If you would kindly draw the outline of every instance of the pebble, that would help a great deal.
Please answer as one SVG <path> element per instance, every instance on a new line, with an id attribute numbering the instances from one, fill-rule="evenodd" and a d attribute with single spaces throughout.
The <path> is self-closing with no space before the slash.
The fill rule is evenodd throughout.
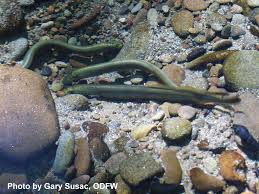
<path id="1" fill-rule="evenodd" d="M 109 130 L 109 128 L 105 125 L 101 123 L 89 121 L 85 121 L 84 123 L 83 121 L 82 127 L 84 131 L 88 134 L 88 140 L 90 141 L 94 138 L 98 138 L 103 139 L 108 132 Z"/>
<path id="2" fill-rule="evenodd" d="M 88 98 L 85 97 L 85 96 L 78 94 L 68 94 L 68 95 L 61 97 L 55 99 L 55 101 L 56 105 L 65 108 L 66 110 L 73 111 L 75 110 L 80 111 L 87 110 L 89 107 L 89 103 Z"/>
<path id="3" fill-rule="evenodd" d="M 200 11 L 205 9 L 209 6 L 209 2 L 204 0 L 194 0 L 196 1 L 190 0 L 183 0 L 183 3 L 184 7 L 185 7 L 191 11 Z"/>
<path id="4" fill-rule="evenodd" d="M 64 85 L 63 85 L 62 81 L 58 80 L 54 80 L 52 84 L 51 85 L 51 89 L 53 92 L 57 92 L 63 89 Z"/>
<path id="5" fill-rule="evenodd" d="M 183 68 L 179 66 L 173 64 L 169 64 L 165 66 L 162 69 L 163 72 L 167 75 L 169 79 L 173 81 L 176 85 L 180 85 L 185 78 L 185 72 Z"/>
<path id="6" fill-rule="evenodd" d="M 151 131 L 153 129 L 156 127 L 154 124 L 142 124 L 140 125 L 136 128 L 132 130 L 131 135 L 135 140 L 137 140 L 147 136 Z"/>
<path id="7" fill-rule="evenodd" d="M 138 75 L 134 76 L 134 77 L 130 79 L 130 82 L 135 85 L 142 83 L 144 79 L 144 77 L 140 75 Z"/>
<path id="8" fill-rule="evenodd" d="M 107 161 L 110 156 L 110 151 L 107 145 L 104 141 L 99 138 L 93 138 L 89 143 L 89 145 L 91 152 L 93 160 L 101 161 L 103 162 Z"/>
<path id="9" fill-rule="evenodd" d="M 40 72 L 41 74 L 41 75 L 45 76 L 49 76 L 53 73 L 52 72 L 51 68 L 47 66 L 43 66 L 43 67 Z"/>
<path id="10" fill-rule="evenodd" d="M 197 109 L 194 108 L 190 106 L 184 105 L 186 106 L 182 106 L 178 109 L 178 113 L 179 117 L 183 118 L 184 119 L 190 120 L 190 119 L 194 118 L 197 112 Z"/>
<path id="11" fill-rule="evenodd" d="M 131 9 L 131 13 L 133 13 L 133 14 L 138 12 L 143 6 L 143 4 L 140 0 L 139 3 L 138 3 Z"/>
<path id="12" fill-rule="evenodd" d="M 43 23 L 41 24 L 41 28 L 44 29 L 49 29 L 53 27 L 54 25 L 54 21 L 49 21 L 45 23 Z"/>
<path id="13" fill-rule="evenodd" d="M 77 38 L 75 37 L 71 37 L 70 39 L 69 37 L 68 44 L 75 45 L 77 44 Z"/>
<path id="14" fill-rule="evenodd" d="M 167 102 L 163 103 L 160 107 L 165 113 L 167 117 L 172 116 L 178 116 L 178 111 L 179 109 L 182 105 L 178 103 L 172 103 Z"/>
<path id="15" fill-rule="evenodd" d="M 196 42 L 196 43 L 201 45 L 206 43 L 207 41 L 206 36 L 202 35 L 199 35 L 194 38 L 194 42 Z"/>
<path id="16" fill-rule="evenodd" d="M 164 5 L 162 6 L 162 10 L 164 13 L 168 13 L 170 9 L 168 5 Z"/>
<path id="17" fill-rule="evenodd" d="M 77 150 L 74 162 L 74 164 L 76 171 L 76 176 L 78 177 L 85 174 L 88 174 L 90 170 L 91 164 L 91 155 L 89 147 L 88 140 L 85 138 L 81 138 L 77 140 L 76 143 Z"/>
<path id="18" fill-rule="evenodd" d="M 193 48 L 187 56 L 187 60 L 190 61 L 191 61 L 201 56 L 206 53 L 206 49 L 202 47 L 197 47 L 199 48 Z"/>
<path id="19" fill-rule="evenodd" d="M 212 49 L 215 51 L 222 50 L 226 49 L 232 46 L 233 45 L 232 40 L 227 39 L 224 39 L 220 40 L 216 42 L 212 45 Z"/>
<path id="20" fill-rule="evenodd" d="M 259 0 L 247 0 L 248 5 L 251 7 L 259 7 Z"/>
<path id="21" fill-rule="evenodd" d="M 166 184 L 172 184 L 177 185 L 181 183 L 182 177 L 182 169 L 179 161 L 174 150 L 169 150 L 169 149 L 167 150 L 162 150 L 161 153 L 161 158 L 162 162 L 165 172 L 163 176 L 161 181 Z"/>
<path id="22" fill-rule="evenodd" d="M 19 2 L 21 6 L 31 6 L 36 2 L 33 0 L 18 0 L 18 2 Z"/>
<path id="23" fill-rule="evenodd" d="M 225 185 L 225 182 L 213 176 L 207 174 L 203 172 L 203 170 L 199 168 L 192 168 L 190 171 L 190 177 L 194 188 L 199 191 L 203 192 L 214 191 L 221 191 Z"/>
<path id="24" fill-rule="evenodd" d="M 228 150 L 229 151 L 224 151 L 219 157 L 219 161 L 220 173 L 223 177 L 227 181 L 243 183 L 246 181 L 246 177 L 244 173 L 245 169 L 246 169 L 246 165 L 244 157 L 237 152 L 236 151 Z M 242 172 L 243 170 L 243 174 Z"/>
<path id="25" fill-rule="evenodd" d="M 245 24 L 246 20 L 246 17 L 244 15 L 240 14 L 234 14 L 232 18 L 231 24 L 234 25 L 241 25 Z"/>
<path id="26" fill-rule="evenodd" d="M 177 117 L 179 118 L 176 118 L 166 119 L 163 124 L 163 126 L 161 132 L 163 137 L 169 140 L 175 141 L 179 141 L 191 136 L 192 130 L 192 126 L 190 121 Z"/>
<path id="27" fill-rule="evenodd" d="M 142 153 L 130 157 L 126 160 L 123 161 L 120 165 L 119 169 L 121 177 L 128 183 L 131 185 L 136 186 L 140 184 L 143 181 L 151 178 L 162 171 L 162 168 L 160 164 L 156 162 L 152 156 L 148 153 Z"/>
<path id="28" fill-rule="evenodd" d="M 211 12 L 213 13 L 209 13 L 206 18 L 206 21 L 207 25 L 211 26 L 214 25 L 219 25 L 223 27 L 224 26 L 227 24 L 227 21 L 225 17 L 217 12 Z"/>
<path id="29" fill-rule="evenodd" d="M 162 109 L 161 111 L 158 111 L 152 118 L 153 121 L 160 121 L 165 117 L 165 113 Z"/>
<path id="30" fill-rule="evenodd" d="M 58 141 L 58 147 L 56 153 L 55 159 L 52 167 L 55 174 L 64 174 L 67 168 L 68 168 L 72 161 L 74 154 L 75 138 L 72 132 L 68 131 L 64 131 L 61 135 Z"/>
<path id="31" fill-rule="evenodd" d="M 224 38 L 229 38 L 231 35 L 231 30 L 232 26 L 230 24 L 226 24 L 228 25 L 224 26 L 221 32 L 221 36 Z"/>
<path id="32" fill-rule="evenodd" d="M 232 4 L 234 5 L 231 7 L 231 13 L 236 14 L 241 14 L 243 12 L 243 8 L 240 6 L 236 4 Z"/>
<path id="33" fill-rule="evenodd" d="M 217 169 L 217 161 L 212 157 L 208 157 L 204 159 L 203 158 L 203 163 L 204 167 L 208 173 L 213 174 Z"/>
<path id="34" fill-rule="evenodd" d="M 121 152 L 120 152 L 118 153 L 117 153 L 111 156 L 104 164 L 104 166 L 109 173 L 114 176 L 118 175 L 119 173 L 119 167 L 121 163 L 122 162 L 128 158 L 125 153 Z"/>
<path id="35" fill-rule="evenodd" d="M 166 54 L 163 54 L 159 56 L 159 60 L 163 63 L 170 63 L 174 60 L 174 56 L 168 53 L 164 53 Z"/>
<path id="36" fill-rule="evenodd" d="M 235 25 L 231 27 L 231 35 L 229 35 L 233 38 L 237 38 L 241 36 L 241 35 L 245 35 L 246 33 L 246 31 L 241 27 L 237 25 Z"/>
<path id="37" fill-rule="evenodd" d="M 173 28 L 175 33 L 180 36 L 183 37 L 187 37 L 189 33 L 189 29 L 193 27 L 194 19 L 194 17 L 191 12 L 186 10 L 181 10 L 183 11 L 178 12 L 172 16 L 171 24 Z"/>
<path id="38" fill-rule="evenodd" d="M 157 13 L 156 9 L 152 8 L 150 9 L 149 10 L 147 14 L 147 19 L 150 25 L 152 26 L 156 26 L 158 23 L 158 11 Z"/>
<path id="39" fill-rule="evenodd" d="M 131 194 L 132 192 L 130 186 L 128 185 L 127 184 L 122 178 L 120 175 L 117 175 L 115 178 L 115 183 L 116 183 L 118 184 L 116 189 L 116 193 L 119 194 Z"/>

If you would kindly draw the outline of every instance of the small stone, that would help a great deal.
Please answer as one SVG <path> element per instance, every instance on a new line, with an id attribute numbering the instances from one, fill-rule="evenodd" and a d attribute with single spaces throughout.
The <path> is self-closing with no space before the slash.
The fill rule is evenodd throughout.
<path id="1" fill-rule="evenodd" d="M 162 10 L 164 13 L 168 13 L 170 8 L 169 7 L 168 5 L 164 5 L 162 6 Z"/>
<path id="2" fill-rule="evenodd" d="M 123 179 L 128 183 L 135 186 L 140 184 L 143 181 L 153 177 L 154 176 L 162 171 L 162 169 L 161 165 L 154 160 L 152 156 L 148 153 L 143 153 L 132 156 L 126 160 L 123 161 L 120 165 L 120 174 Z"/>
<path id="3" fill-rule="evenodd" d="M 194 17 L 191 12 L 186 10 L 181 10 L 183 11 L 178 12 L 174 15 L 173 15 L 171 23 L 175 33 L 180 36 L 183 37 L 187 37 L 189 33 L 189 31 L 188 30 L 193 27 L 194 19 Z"/>
<path id="4" fill-rule="evenodd" d="M 184 105 L 186 106 L 181 106 L 178 110 L 178 114 L 181 118 L 189 120 L 191 119 L 196 115 L 197 111 L 196 109 L 190 106 Z"/>
<path id="5" fill-rule="evenodd" d="M 115 175 L 119 174 L 119 169 L 120 163 L 127 159 L 127 156 L 122 152 L 118 152 L 120 153 L 117 153 L 111 156 L 104 164 L 104 166 L 106 169 L 110 174 L 115 176 Z"/>
<path id="6" fill-rule="evenodd" d="M 206 49 L 202 47 L 198 47 L 200 48 L 193 48 L 187 56 L 187 60 L 190 61 L 191 61 L 201 56 L 206 53 Z"/>
<path id="7" fill-rule="evenodd" d="M 102 140 L 99 138 L 94 138 L 90 141 L 89 146 L 91 151 L 92 157 L 95 160 L 104 162 L 107 161 L 110 156 L 110 152 L 108 147 L 106 143 Z"/>
<path id="8" fill-rule="evenodd" d="M 231 35 L 231 28 L 232 26 L 228 24 L 229 25 L 224 26 L 221 32 L 221 36 L 224 38 L 229 38 Z"/>
<path id="9" fill-rule="evenodd" d="M 234 4 L 231 8 L 231 13 L 236 14 L 242 13 L 243 12 L 243 8 L 240 6 L 236 4 Z"/>
<path id="10" fill-rule="evenodd" d="M 172 103 L 166 102 L 164 103 L 160 106 L 161 108 L 165 113 L 168 118 L 170 114 L 171 117 L 172 116 L 178 116 L 178 112 L 179 108 L 183 105 L 176 103 Z"/>
<path id="11" fill-rule="evenodd" d="M 41 24 L 41 28 L 44 29 L 49 29 L 53 27 L 54 25 L 54 21 L 49 21 L 45 23 L 43 23 Z"/>
<path id="12" fill-rule="evenodd" d="M 163 68 L 162 70 L 168 77 L 170 79 L 177 85 L 180 85 L 185 78 L 185 72 L 183 68 L 179 66 L 173 64 L 169 64 L 164 67 Z"/>
<path id="13" fill-rule="evenodd" d="M 212 45 L 212 49 L 215 51 L 222 50 L 226 49 L 232 46 L 232 44 L 233 44 L 231 40 L 227 39 L 223 39 L 221 40 L 220 40 L 216 42 Z"/>
<path id="14" fill-rule="evenodd" d="M 161 121 L 165 116 L 165 112 L 163 111 L 158 111 L 152 118 L 153 121 Z"/>
<path id="15" fill-rule="evenodd" d="M 221 24 L 215 23 L 213 24 L 211 24 L 211 29 L 212 29 L 217 32 L 218 32 L 222 31 L 223 27 Z"/>
<path id="16" fill-rule="evenodd" d="M 162 54 L 159 58 L 159 60 L 163 63 L 170 63 L 174 60 L 174 56 L 170 54 L 166 53 L 167 54 Z"/>
<path id="17" fill-rule="evenodd" d="M 132 78 L 130 80 L 131 83 L 136 85 L 142 83 L 144 79 L 144 77 L 140 75 L 137 75 Z"/>
<path id="18" fill-rule="evenodd" d="M 141 138 L 146 137 L 150 132 L 150 131 L 156 127 L 154 124 L 142 124 L 140 125 L 136 128 L 132 130 L 131 135 L 135 140 L 137 140 Z"/>
<path id="19" fill-rule="evenodd" d="M 232 18 L 231 24 L 234 25 L 241 25 L 245 23 L 246 21 L 246 17 L 244 15 L 240 14 L 234 14 Z"/>
<path id="20" fill-rule="evenodd" d="M 72 161 L 74 155 L 74 151 L 75 139 L 73 133 L 69 131 L 64 131 L 66 132 L 62 133 L 60 137 L 58 142 L 58 146 L 54 162 L 53 167 L 52 167 L 55 174 L 61 174 L 65 173 L 66 169 L 68 168 Z"/>
<path id="21" fill-rule="evenodd" d="M 86 138 L 81 138 L 76 141 L 77 150 L 74 162 L 74 165 L 76 169 L 76 176 L 78 177 L 85 174 L 88 174 L 91 166 L 91 156 L 88 141 Z"/>
<path id="22" fill-rule="evenodd" d="M 51 68 L 47 66 L 43 66 L 43 69 L 42 67 L 40 74 L 41 72 L 41 75 L 45 76 L 49 76 L 53 73 L 52 72 Z"/>
<path id="23" fill-rule="evenodd" d="M 23 6 L 30 6 L 34 4 L 36 2 L 33 0 L 19 0 L 20 5 Z"/>
<path id="24" fill-rule="evenodd" d="M 191 11 L 200 11 L 206 9 L 207 9 L 208 5 L 209 7 L 209 2 L 204 0 L 194 0 L 196 1 L 190 0 L 184 0 L 183 3 L 184 7 L 185 7 Z"/>
<path id="25" fill-rule="evenodd" d="M 51 86 L 51 90 L 54 92 L 56 92 L 62 90 L 64 86 L 62 82 L 63 81 L 58 80 L 54 80 Z"/>
<path id="26" fill-rule="evenodd" d="M 191 136 L 192 131 L 192 127 L 191 122 L 185 119 L 179 118 L 172 118 L 164 121 L 163 126 L 161 132 L 163 137 L 170 140 L 175 141 L 179 141 Z"/>
<path id="27" fill-rule="evenodd" d="M 203 192 L 214 191 L 221 191 L 225 185 L 225 182 L 213 176 L 209 175 L 205 173 L 199 168 L 194 168 L 190 170 L 190 177 L 194 188 L 198 190 L 199 191 Z"/>
<path id="28" fill-rule="evenodd" d="M 166 184 L 172 184 L 176 185 L 180 184 L 180 183 L 182 179 L 182 169 L 179 161 L 174 150 L 162 150 L 161 153 L 161 158 L 163 166 L 165 170 L 165 173 L 163 177 L 162 178 L 162 182 L 164 182 Z"/>
<path id="29" fill-rule="evenodd" d="M 243 183 L 247 180 L 246 179 L 244 172 L 246 168 L 245 160 L 242 155 L 235 151 L 229 150 L 227 151 L 225 151 L 220 155 L 219 160 L 220 173 L 224 178 L 225 180 L 233 182 L 239 182 Z"/>
<path id="30" fill-rule="evenodd" d="M 228 186 L 223 193 L 224 194 L 238 194 L 239 192 L 238 188 L 234 186 Z"/>
<path id="31" fill-rule="evenodd" d="M 152 26 L 156 26 L 158 23 L 158 11 L 157 13 L 156 9 L 152 8 L 150 9 L 149 10 L 147 14 L 147 19 L 150 25 Z"/>
<path id="32" fill-rule="evenodd" d="M 237 25 L 235 25 L 231 27 L 231 37 L 233 38 L 237 38 L 241 36 L 241 35 L 245 35 L 246 33 L 246 31 L 241 27 Z"/>
<path id="33" fill-rule="evenodd" d="M 227 23 L 227 21 L 225 17 L 217 12 L 212 12 L 208 14 L 206 18 L 206 21 L 207 25 L 211 26 L 214 25 L 218 25 L 225 26 Z"/>
<path id="34" fill-rule="evenodd" d="M 82 129 L 83 127 L 84 131 L 88 133 L 88 140 L 90 141 L 94 138 L 98 138 L 103 139 L 108 132 L 109 130 L 109 128 L 105 125 L 101 123 L 88 121 L 85 121 L 82 125 Z"/>
<path id="35" fill-rule="evenodd" d="M 233 3 L 235 0 L 217 0 L 215 1 L 221 4 Z"/>
<path id="36" fill-rule="evenodd" d="M 259 7 L 259 0 L 247 0 L 248 5 L 251 7 Z"/>
<path id="37" fill-rule="evenodd" d="M 76 37 L 72 37 L 68 40 L 68 44 L 73 45 L 77 45 L 77 38 Z"/>
<path id="38" fill-rule="evenodd" d="M 195 37 L 194 40 L 196 43 L 202 45 L 200 44 L 205 44 L 207 41 L 206 36 L 202 35 L 199 35 Z"/>
<path id="39" fill-rule="evenodd" d="M 138 3 L 131 9 L 131 13 L 134 13 L 132 14 L 136 13 L 142 8 L 143 4 L 140 0 L 139 3 Z"/>

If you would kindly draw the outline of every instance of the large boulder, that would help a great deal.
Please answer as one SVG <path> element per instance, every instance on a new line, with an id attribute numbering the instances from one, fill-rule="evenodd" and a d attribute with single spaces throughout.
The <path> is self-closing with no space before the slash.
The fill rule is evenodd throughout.
<path id="1" fill-rule="evenodd" d="M 223 69 L 226 82 L 229 88 L 233 90 L 237 90 L 241 88 L 255 88 L 259 89 L 259 53 L 258 51 L 246 50 L 242 50 L 244 51 L 239 51 L 234 53 L 225 60 Z"/>
<path id="2" fill-rule="evenodd" d="M 0 157 L 5 157 L 15 161 L 24 161 L 30 157 L 38 153 L 54 143 L 59 138 L 59 125 L 54 102 L 46 82 L 38 75 L 31 71 L 20 67 L 10 67 L 3 64 L 0 68 L 0 89 L 1 93 L 0 104 Z"/>
<path id="3" fill-rule="evenodd" d="M 16 0 L 0 0 L 0 36 L 8 32 L 12 32 L 18 28 L 21 24 L 23 19 L 22 11 L 19 2 Z"/>

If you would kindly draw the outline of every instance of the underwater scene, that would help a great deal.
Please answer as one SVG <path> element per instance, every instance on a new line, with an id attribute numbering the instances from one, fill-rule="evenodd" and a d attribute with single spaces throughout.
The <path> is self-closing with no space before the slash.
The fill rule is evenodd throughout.
<path id="1" fill-rule="evenodd" d="M 259 21 L 259 0 L 0 0 L 0 194 L 203 194 L 259 194 Z"/>

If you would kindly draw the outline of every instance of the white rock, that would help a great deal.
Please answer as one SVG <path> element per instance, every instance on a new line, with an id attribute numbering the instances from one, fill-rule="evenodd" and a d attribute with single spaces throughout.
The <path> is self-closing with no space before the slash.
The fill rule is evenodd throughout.
<path id="1" fill-rule="evenodd" d="M 251 7 L 259 7 L 259 0 L 247 0 L 248 5 Z"/>
<path id="2" fill-rule="evenodd" d="M 156 127 L 156 125 L 154 124 L 142 124 L 140 125 L 136 128 L 132 130 L 131 135 L 135 140 L 137 140 L 141 138 L 145 137 L 149 134 L 152 129 Z"/>

